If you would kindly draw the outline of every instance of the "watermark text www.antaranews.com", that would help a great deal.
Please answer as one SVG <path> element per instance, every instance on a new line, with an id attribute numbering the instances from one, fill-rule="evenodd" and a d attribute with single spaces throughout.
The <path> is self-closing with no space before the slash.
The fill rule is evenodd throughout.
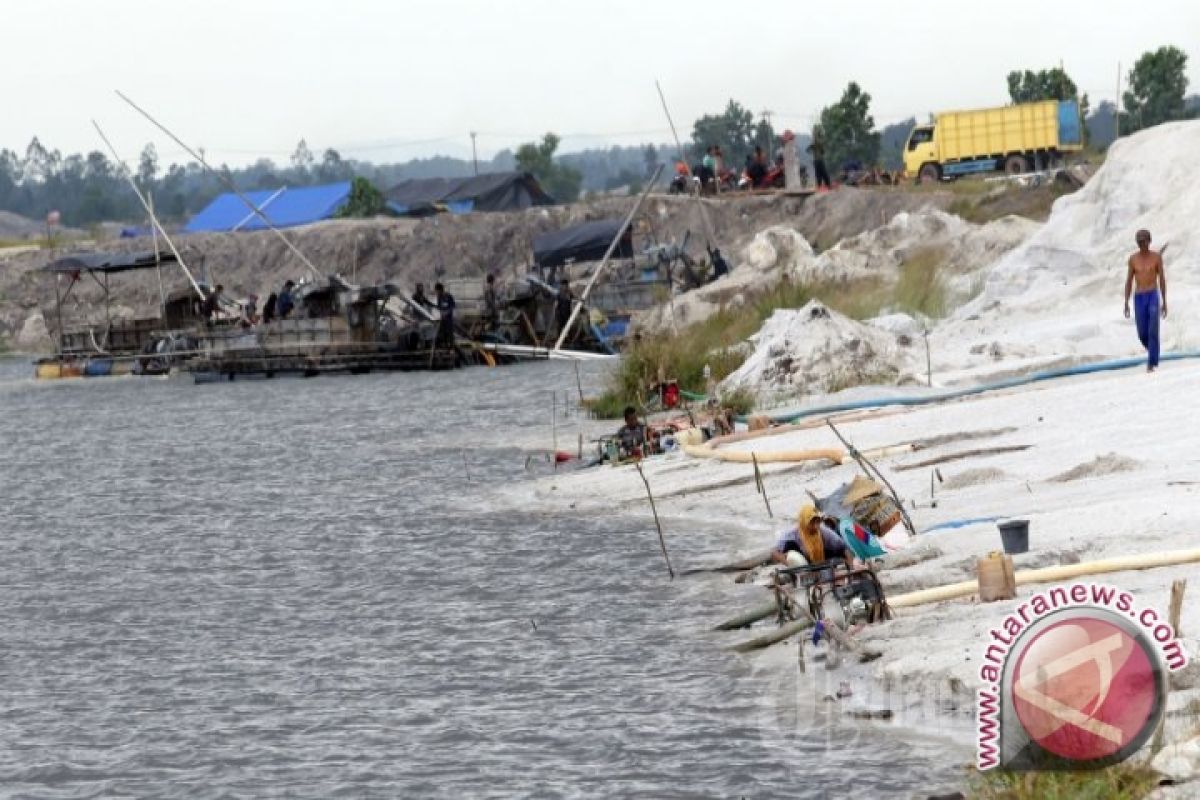
<path id="1" fill-rule="evenodd" d="M 977 762 L 981 771 L 999 766 L 1015 769 L 1095 768 L 1115 763 L 1137 751 L 1153 733 L 1165 710 L 1166 672 L 1182 669 L 1189 659 L 1172 628 L 1157 610 L 1137 606 L 1131 593 L 1101 584 L 1077 583 L 1048 589 L 1034 595 L 989 631 L 978 676 L 983 684 L 978 693 L 977 726 Z"/>

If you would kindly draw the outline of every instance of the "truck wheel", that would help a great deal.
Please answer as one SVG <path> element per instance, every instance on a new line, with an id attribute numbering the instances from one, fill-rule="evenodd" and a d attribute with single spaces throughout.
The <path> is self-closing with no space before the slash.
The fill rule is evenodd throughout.
<path id="1" fill-rule="evenodd" d="M 1013 175 L 1019 174 L 1029 171 L 1029 165 L 1027 159 L 1021 155 L 1014 154 L 1007 157 L 1004 163 L 1004 170 L 1006 174 Z"/>
<path id="2" fill-rule="evenodd" d="M 938 183 L 941 179 L 941 170 L 937 164 L 927 163 L 921 167 L 918 173 L 918 183 L 924 184 L 927 183 Z"/>

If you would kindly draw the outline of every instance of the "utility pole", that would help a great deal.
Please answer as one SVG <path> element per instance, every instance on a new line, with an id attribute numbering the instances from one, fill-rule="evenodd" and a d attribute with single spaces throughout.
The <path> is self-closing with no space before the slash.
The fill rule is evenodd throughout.
<path id="1" fill-rule="evenodd" d="M 766 129 L 767 139 L 764 150 L 769 160 L 772 153 L 773 131 L 771 123 L 771 118 L 774 112 L 768 109 L 764 109 L 759 113 L 766 124 Z"/>
<path id="2" fill-rule="evenodd" d="M 471 130 L 470 135 L 472 143 L 472 156 L 474 171 L 474 173 L 477 177 L 479 173 L 476 145 L 477 132 Z"/>

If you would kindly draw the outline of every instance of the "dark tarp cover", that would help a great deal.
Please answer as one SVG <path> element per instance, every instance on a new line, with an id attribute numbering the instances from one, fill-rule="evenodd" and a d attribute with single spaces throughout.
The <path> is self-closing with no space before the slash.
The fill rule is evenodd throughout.
<path id="1" fill-rule="evenodd" d="M 533 239 L 534 260 L 539 267 L 548 268 L 560 265 L 569 260 L 590 261 L 601 259 L 621 228 L 623 220 L 609 219 L 582 223 L 568 228 L 542 234 Z M 612 256 L 619 258 L 633 258 L 632 229 L 627 228 Z"/>
<path id="2" fill-rule="evenodd" d="M 554 202 L 531 174 L 519 172 L 502 172 L 463 178 L 434 178 L 409 180 L 398 184 L 386 192 L 388 206 L 398 213 L 420 215 L 428 213 L 433 208 L 440 208 L 456 213 L 475 211 L 518 211 L 534 206 L 550 205 Z"/>
<path id="3" fill-rule="evenodd" d="M 85 271 L 108 273 L 154 268 L 157 263 L 154 251 L 136 253 L 88 253 L 69 255 L 50 263 L 43 268 L 46 272 L 69 273 Z M 161 252 L 158 257 L 162 264 L 175 264 L 175 256 L 169 252 Z"/>

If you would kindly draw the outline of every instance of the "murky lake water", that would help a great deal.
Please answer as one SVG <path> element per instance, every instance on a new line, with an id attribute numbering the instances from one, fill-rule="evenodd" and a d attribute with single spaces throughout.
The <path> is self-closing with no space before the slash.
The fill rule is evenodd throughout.
<path id="1" fill-rule="evenodd" d="M 189 379 L 120 379 L 34 384 L 27 360 L 0 360 L 0 791 L 13 797 L 866 797 L 919 796 L 955 785 L 963 757 L 945 758 L 945 744 L 876 725 L 857 728 L 788 721 L 786 679 L 725 651 L 708 625 L 760 598 L 722 578 L 666 579 L 653 529 L 641 516 L 573 517 L 496 507 L 488 498 L 493 487 L 525 479 L 523 452 L 505 443 L 527 438 L 529 392 L 575 385 L 572 366 L 549 364 L 442 374 L 380 375 L 194 386 Z M 693 529 L 676 561 L 694 565 L 724 557 L 729 547 L 720 530 Z"/>

